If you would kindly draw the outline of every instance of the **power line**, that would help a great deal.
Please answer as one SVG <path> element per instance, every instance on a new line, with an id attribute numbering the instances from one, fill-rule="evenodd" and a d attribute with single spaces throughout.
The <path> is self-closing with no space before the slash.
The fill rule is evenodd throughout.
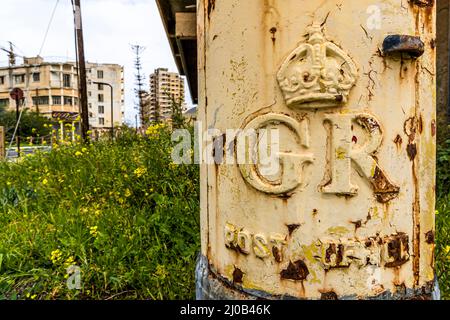
<path id="1" fill-rule="evenodd" d="M 41 54 L 46 41 L 50 28 L 56 12 L 56 10 L 58 6 L 60 0 L 56 0 L 56 1 L 51 17 L 45 33 L 43 41 L 38 55 L 39 57 Z"/>

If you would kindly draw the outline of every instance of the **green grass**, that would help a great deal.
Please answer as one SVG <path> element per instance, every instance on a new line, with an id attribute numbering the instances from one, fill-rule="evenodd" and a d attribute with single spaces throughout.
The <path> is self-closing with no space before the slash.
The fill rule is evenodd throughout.
<path id="1" fill-rule="evenodd" d="M 196 255 L 199 250 L 199 211 L 198 168 L 194 166 L 176 166 L 171 163 L 171 150 L 170 131 L 163 129 L 147 138 L 138 137 L 132 133 L 125 133 L 114 143 L 103 141 L 85 147 L 81 145 L 62 146 L 50 153 L 27 157 L 19 163 L 0 163 L 0 299 L 183 299 L 194 298 L 194 271 Z M 82 290 L 68 290 L 66 283 L 68 265 L 80 266 Z"/>

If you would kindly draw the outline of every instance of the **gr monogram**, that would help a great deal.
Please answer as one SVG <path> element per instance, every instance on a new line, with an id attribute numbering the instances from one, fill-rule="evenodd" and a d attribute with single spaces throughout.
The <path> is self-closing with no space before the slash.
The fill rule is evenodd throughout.
<path id="1" fill-rule="evenodd" d="M 382 142 L 382 130 L 378 120 L 372 115 L 365 113 L 332 113 L 325 114 L 324 121 L 331 127 L 328 139 L 331 147 L 329 169 L 327 173 L 327 183 L 318 187 L 322 193 L 353 196 L 358 193 L 358 187 L 351 178 L 352 170 L 356 170 L 363 177 L 369 181 L 379 202 L 387 202 L 395 198 L 400 188 L 394 185 L 380 166 L 375 156 Z M 246 164 L 239 164 L 240 171 L 246 182 L 259 191 L 269 194 L 286 194 L 306 184 L 303 177 L 304 166 L 314 165 L 315 155 L 310 151 L 311 137 L 307 118 L 299 121 L 283 114 L 270 113 L 258 117 L 248 123 L 244 130 L 251 129 L 257 132 L 270 124 L 275 124 L 289 128 L 291 133 L 296 136 L 304 151 L 297 153 L 285 151 L 279 151 L 277 159 L 280 163 L 281 177 L 273 181 L 265 176 L 260 163 Z M 245 135 L 237 135 L 237 148 L 249 151 L 260 149 L 257 145 L 260 140 L 256 139 L 249 140 Z M 355 125 L 360 126 L 365 135 L 365 143 L 360 146 L 355 143 L 356 136 L 354 135 Z"/>

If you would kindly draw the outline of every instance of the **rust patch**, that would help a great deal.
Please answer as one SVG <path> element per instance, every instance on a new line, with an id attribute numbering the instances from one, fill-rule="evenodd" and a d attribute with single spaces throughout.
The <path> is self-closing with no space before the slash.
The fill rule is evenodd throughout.
<path id="1" fill-rule="evenodd" d="M 313 209 L 313 215 L 317 215 L 318 214 L 318 210 L 317 209 Z"/>
<path id="2" fill-rule="evenodd" d="M 398 267 L 406 263 L 409 259 L 409 253 L 408 255 L 409 250 L 408 235 L 404 233 L 399 233 L 398 235 L 392 236 L 385 239 L 386 248 L 387 252 L 387 256 L 393 260 L 385 264 L 385 267 L 390 268 Z"/>
<path id="3" fill-rule="evenodd" d="M 378 202 L 382 203 L 386 203 L 395 198 L 398 194 L 400 189 L 396 186 L 390 182 L 382 170 L 377 166 L 375 170 L 375 173 L 371 181 L 376 198 Z"/>
<path id="4" fill-rule="evenodd" d="M 214 11 L 215 7 L 215 0 L 208 0 L 208 5 L 207 12 L 208 20 L 210 20 L 211 13 Z"/>
<path id="5" fill-rule="evenodd" d="M 404 130 L 405 134 L 409 137 L 410 142 L 413 142 L 415 138 L 415 136 L 417 125 L 417 120 L 415 117 L 411 117 L 406 120 L 404 124 Z"/>
<path id="6" fill-rule="evenodd" d="M 434 0 L 409 0 L 409 1 L 412 5 L 416 5 L 420 7 L 430 7 L 434 6 Z"/>
<path id="7" fill-rule="evenodd" d="M 431 122 L 431 132 L 433 137 L 436 136 L 436 120 L 433 119 Z"/>
<path id="8" fill-rule="evenodd" d="M 355 136 L 352 137 L 352 142 L 355 143 L 359 142 L 358 141 L 357 137 Z"/>
<path id="9" fill-rule="evenodd" d="M 298 229 L 301 225 L 299 224 L 289 224 L 290 225 L 287 225 L 288 230 L 290 237 L 294 231 Z"/>
<path id="10" fill-rule="evenodd" d="M 422 115 L 420 115 L 418 121 L 417 125 L 418 127 L 419 134 L 422 134 L 423 130 L 423 120 Z"/>
<path id="11" fill-rule="evenodd" d="M 306 279 L 309 274 L 309 271 L 305 263 L 301 260 L 297 260 L 297 261 L 293 263 L 290 261 L 288 266 L 287 269 L 281 271 L 280 275 L 282 279 L 298 281 L 302 281 Z"/>
<path id="12" fill-rule="evenodd" d="M 329 291 L 325 292 L 321 292 L 321 300 L 339 300 L 337 294 L 333 291 Z"/>
<path id="13" fill-rule="evenodd" d="M 409 143 L 407 147 L 407 153 L 410 160 L 410 161 L 414 161 L 415 158 L 417 154 L 417 145 L 414 143 Z"/>
<path id="14" fill-rule="evenodd" d="M 435 242 L 435 234 L 433 230 L 428 231 L 425 235 L 426 243 L 430 244 L 434 244 Z"/>
<path id="15" fill-rule="evenodd" d="M 381 132 L 380 126 L 377 122 L 370 118 L 365 117 L 363 116 L 359 116 L 358 118 L 367 129 L 371 132 L 375 131 L 376 130 L 380 130 Z"/>
<path id="16" fill-rule="evenodd" d="M 233 283 L 242 283 L 243 281 L 243 279 L 244 273 L 238 268 L 236 266 L 233 272 Z"/>
<path id="17" fill-rule="evenodd" d="M 353 223 L 355 227 L 355 232 L 358 231 L 356 230 L 362 227 L 362 220 L 358 220 L 356 221 L 351 221 L 352 225 Z"/>
<path id="18" fill-rule="evenodd" d="M 400 149 L 403 142 L 403 140 L 399 134 L 398 134 L 394 140 L 395 145 L 396 143 L 397 149 Z"/>
<path id="19" fill-rule="evenodd" d="M 433 38 L 430 42 L 430 46 L 433 51 L 436 47 L 436 40 L 434 39 Z"/>
<path id="20" fill-rule="evenodd" d="M 276 41 L 276 35 L 277 29 L 276 27 L 272 27 L 270 30 L 271 35 L 273 36 L 271 38 L 273 43 L 274 45 Z"/>
<path id="21" fill-rule="evenodd" d="M 279 249 L 279 248 L 274 246 L 273 248 L 272 246 L 272 253 L 276 262 L 281 263 L 282 261 L 282 255 Z"/>
<path id="22" fill-rule="evenodd" d="M 325 262 L 329 264 L 330 262 L 331 264 L 331 259 L 332 255 L 336 255 L 336 259 L 335 264 L 337 269 L 339 267 L 343 260 L 344 248 L 345 247 L 341 244 L 336 245 L 334 243 L 329 245 L 325 252 Z"/>

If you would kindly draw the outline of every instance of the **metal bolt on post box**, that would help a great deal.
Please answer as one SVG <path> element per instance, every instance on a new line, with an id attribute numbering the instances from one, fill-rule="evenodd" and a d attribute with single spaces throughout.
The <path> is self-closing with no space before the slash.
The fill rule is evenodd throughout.
<path id="1" fill-rule="evenodd" d="M 276 172 L 269 172 L 258 155 L 255 162 L 211 163 L 204 161 L 201 165 L 201 209 L 202 251 L 197 264 L 197 299 L 439 299 L 434 270 L 435 154 L 435 85 L 435 1 L 407 1 L 394 0 L 378 2 L 363 0 L 354 1 L 272 0 L 199 0 L 197 4 L 197 23 L 199 86 L 199 117 L 202 131 L 213 128 L 217 132 L 212 140 L 226 136 L 222 144 L 237 157 L 239 149 L 246 154 L 259 149 L 262 139 L 249 138 L 240 133 L 227 141 L 226 132 L 230 129 L 257 132 L 259 138 L 265 129 L 278 134 L 276 156 L 280 164 Z M 209 142 L 203 141 L 202 150 L 210 150 Z"/>

